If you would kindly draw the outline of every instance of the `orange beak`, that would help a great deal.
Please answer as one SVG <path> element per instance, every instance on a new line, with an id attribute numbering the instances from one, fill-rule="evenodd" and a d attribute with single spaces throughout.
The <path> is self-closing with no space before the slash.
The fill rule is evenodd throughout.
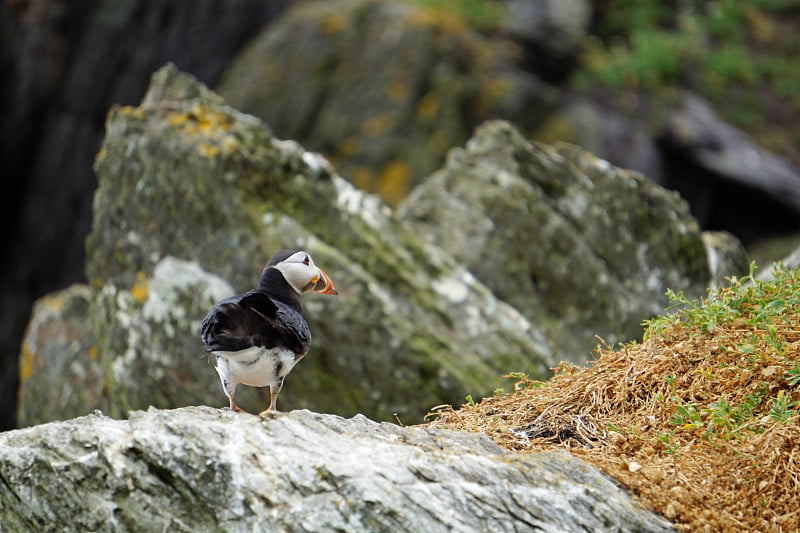
<path id="1" fill-rule="evenodd" d="M 318 269 L 320 275 L 319 279 L 314 286 L 313 291 L 314 292 L 322 294 L 337 295 L 339 294 L 335 287 L 329 276 L 322 270 Z"/>

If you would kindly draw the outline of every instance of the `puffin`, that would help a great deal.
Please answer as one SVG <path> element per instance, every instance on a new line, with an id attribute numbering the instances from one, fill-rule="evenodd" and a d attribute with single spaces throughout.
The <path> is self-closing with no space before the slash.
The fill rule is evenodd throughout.
<path id="1" fill-rule="evenodd" d="M 337 290 L 328 275 L 316 266 L 310 254 L 302 250 L 293 249 L 277 251 L 267 262 L 256 288 L 247 292 L 227 298 L 215 304 L 201 324 L 201 338 L 210 361 L 217 371 L 231 410 L 241 411 L 234 400 L 238 384 L 270 388 L 270 405 L 260 415 L 277 410 L 277 399 L 286 376 L 309 350 L 311 341 L 310 329 L 302 313 L 300 295 L 308 293 L 338 295 Z"/>

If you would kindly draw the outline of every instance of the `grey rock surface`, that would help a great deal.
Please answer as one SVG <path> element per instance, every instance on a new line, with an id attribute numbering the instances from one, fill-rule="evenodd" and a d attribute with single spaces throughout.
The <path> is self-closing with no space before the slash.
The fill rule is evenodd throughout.
<path id="1" fill-rule="evenodd" d="M 640 336 L 642 319 L 663 312 L 667 303 L 665 288 L 702 296 L 710 279 L 703 239 L 685 201 L 634 172 L 618 168 L 574 146 L 530 143 L 509 123 L 495 120 L 479 127 L 464 149 L 453 149 L 445 166 L 419 187 L 399 206 L 398 216 L 412 224 L 416 231 L 464 263 L 482 281 L 541 328 L 552 341 L 559 359 L 581 361 L 597 344 L 596 335 L 611 343 Z"/>
<path id="2" fill-rule="evenodd" d="M 265 420 L 252 415 L 204 407 L 190 407 L 169 411 L 153 409 L 132 412 L 128 420 L 115 420 L 100 414 L 0 434 L 0 524 L 7 531 L 262 531 L 437 532 L 441 531 L 662 532 L 674 531 L 668 522 L 640 506 L 612 480 L 564 452 L 519 455 L 503 452 L 485 436 L 373 422 L 362 415 L 349 419 L 303 411 L 277 414 Z"/>

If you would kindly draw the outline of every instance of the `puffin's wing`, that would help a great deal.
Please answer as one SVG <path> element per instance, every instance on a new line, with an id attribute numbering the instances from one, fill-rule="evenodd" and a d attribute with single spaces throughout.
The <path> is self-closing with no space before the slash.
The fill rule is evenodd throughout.
<path id="1" fill-rule="evenodd" d="M 203 321 L 201 327 L 201 337 L 208 351 L 239 351 L 255 346 L 270 348 L 275 346 L 280 335 L 276 328 L 278 309 L 276 305 L 266 294 L 255 292 L 250 292 L 221 301 L 212 309 Z"/>

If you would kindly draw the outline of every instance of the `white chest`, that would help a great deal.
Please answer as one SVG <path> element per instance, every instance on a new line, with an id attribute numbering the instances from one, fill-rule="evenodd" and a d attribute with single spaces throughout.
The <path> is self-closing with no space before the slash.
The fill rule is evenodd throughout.
<path id="1" fill-rule="evenodd" d="M 296 363 L 294 353 L 289 350 L 280 348 L 267 349 L 259 347 L 253 347 L 235 352 L 213 352 L 220 358 L 217 362 L 217 370 L 221 376 L 225 374 L 232 383 L 241 383 L 249 386 L 262 387 L 268 386 L 288 374 Z"/>

